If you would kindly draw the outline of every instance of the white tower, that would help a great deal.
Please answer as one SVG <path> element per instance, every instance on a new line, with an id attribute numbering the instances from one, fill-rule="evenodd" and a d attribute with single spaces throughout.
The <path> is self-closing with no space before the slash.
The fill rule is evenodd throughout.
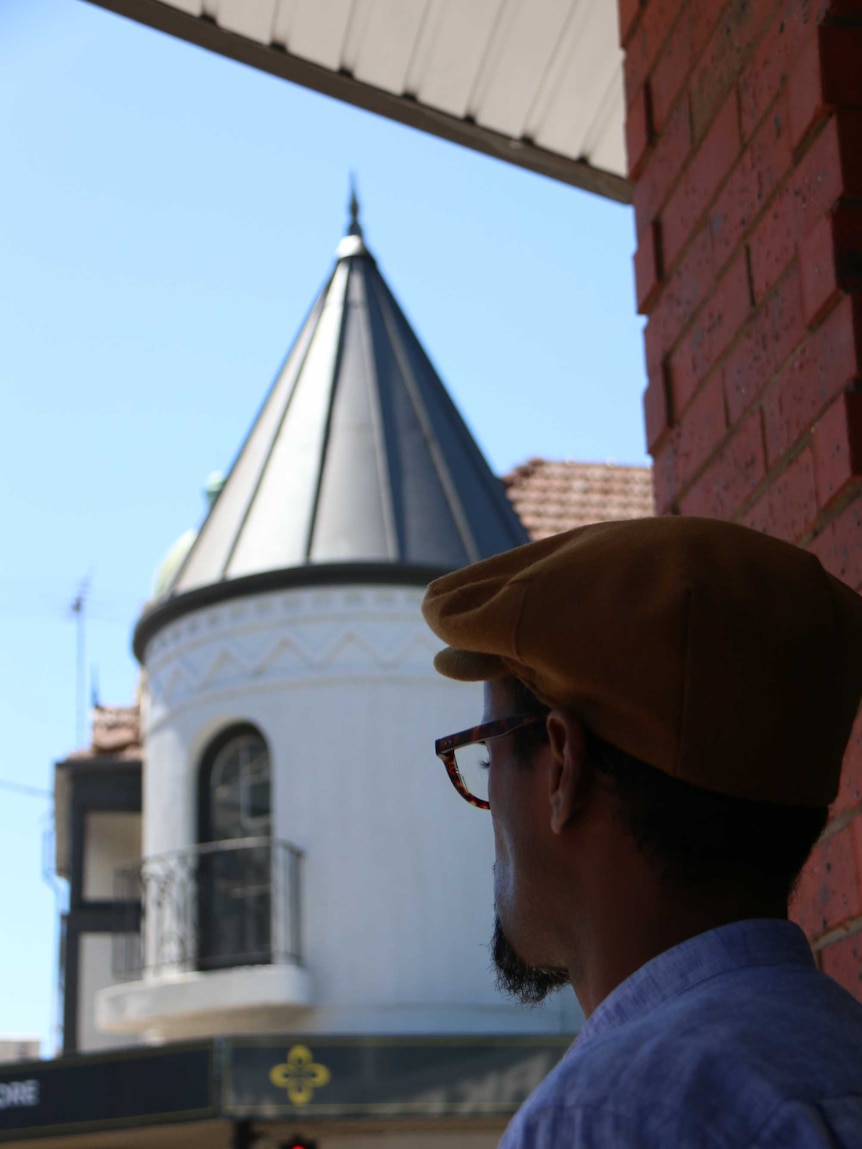
<path id="1" fill-rule="evenodd" d="M 99 992 L 96 1015 L 103 1030 L 158 1039 L 257 1032 L 436 1034 L 557 1032 L 575 1027 L 576 1007 L 570 995 L 528 1012 L 501 997 L 492 985 L 487 946 L 492 927 L 492 845 L 490 817 L 460 801 L 433 754 L 433 739 L 478 722 L 482 702 L 475 688 L 441 679 L 430 666 L 436 644 L 418 611 L 424 587 L 437 574 L 526 541 L 525 532 L 388 288 L 363 240 L 354 198 L 350 230 L 338 247 L 335 269 L 292 348 L 204 523 L 163 590 L 138 623 L 134 647 L 146 671 L 143 862 L 127 870 L 129 903 L 143 899 L 141 942 L 130 928 L 123 983 Z"/>

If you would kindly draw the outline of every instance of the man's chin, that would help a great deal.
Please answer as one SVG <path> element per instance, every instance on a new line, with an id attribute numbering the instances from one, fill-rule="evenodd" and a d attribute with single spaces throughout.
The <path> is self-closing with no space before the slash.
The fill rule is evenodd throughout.
<path id="1" fill-rule="evenodd" d="M 570 983 L 566 968 L 542 968 L 529 965 L 520 958 L 503 931 L 499 916 L 495 914 L 494 932 L 491 944 L 492 962 L 498 989 L 527 1005 L 537 1005 L 553 992 Z"/>

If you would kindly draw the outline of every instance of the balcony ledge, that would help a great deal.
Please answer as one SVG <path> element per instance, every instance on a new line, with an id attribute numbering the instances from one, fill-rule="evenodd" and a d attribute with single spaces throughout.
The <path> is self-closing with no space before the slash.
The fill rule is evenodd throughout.
<path id="1" fill-rule="evenodd" d="M 221 1021 L 252 1011 L 264 1009 L 282 1012 L 308 1008 L 312 1003 L 311 980 L 307 970 L 292 964 L 277 964 L 238 967 L 210 972 L 183 972 L 114 985 L 97 992 L 95 1005 L 96 1025 L 105 1033 L 143 1034 L 180 1030 L 190 1024 L 196 1029 L 208 1018 Z"/>

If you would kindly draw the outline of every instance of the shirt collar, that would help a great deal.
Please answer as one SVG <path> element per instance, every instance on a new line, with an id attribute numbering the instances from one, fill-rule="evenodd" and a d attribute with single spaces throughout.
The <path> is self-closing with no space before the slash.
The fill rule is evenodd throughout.
<path id="1" fill-rule="evenodd" d="M 795 923 L 776 919 L 751 919 L 733 922 L 698 935 L 654 957 L 614 989 L 600 1004 L 581 1028 L 577 1040 L 578 1044 L 646 1014 L 667 1001 L 714 977 L 741 968 L 787 964 L 815 966 L 806 936 Z"/>

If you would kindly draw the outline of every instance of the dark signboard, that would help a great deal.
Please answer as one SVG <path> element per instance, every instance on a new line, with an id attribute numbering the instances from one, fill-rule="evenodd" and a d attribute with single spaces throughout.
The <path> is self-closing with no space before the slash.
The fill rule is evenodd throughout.
<path id="1" fill-rule="evenodd" d="M 194 1046 L 172 1046 L 149 1050 L 118 1051 L 50 1061 L 0 1066 L 0 1143 L 23 1136 L 53 1135 L 207 1117 L 217 1112 L 212 1043 L 200 1043 Z"/>
<path id="2" fill-rule="evenodd" d="M 0 1066 L 0 1142 L 217 1117 L 263 1121 L 274 1119 L 509 1116 L 555 1065 L 570 1043 L 570 1038 L 505 1036 L 495 1037 L 386 1037 L 287 1035 L 224 1039 L 143 1050 L 107 1051 L 51 1061 Z"/>
<path id="3" fill-rule="evenodd" d="M 305 1037 L 230 1039 L 222 1048 L 222 1112 L 230 1116 L 263 1118 L 304 1117 L 506 1116 L 513 1112 L 554 1066 L 571 1043 L 569 1038 L 502 1037 L 498 1038 L 386 1038 Z"/>

